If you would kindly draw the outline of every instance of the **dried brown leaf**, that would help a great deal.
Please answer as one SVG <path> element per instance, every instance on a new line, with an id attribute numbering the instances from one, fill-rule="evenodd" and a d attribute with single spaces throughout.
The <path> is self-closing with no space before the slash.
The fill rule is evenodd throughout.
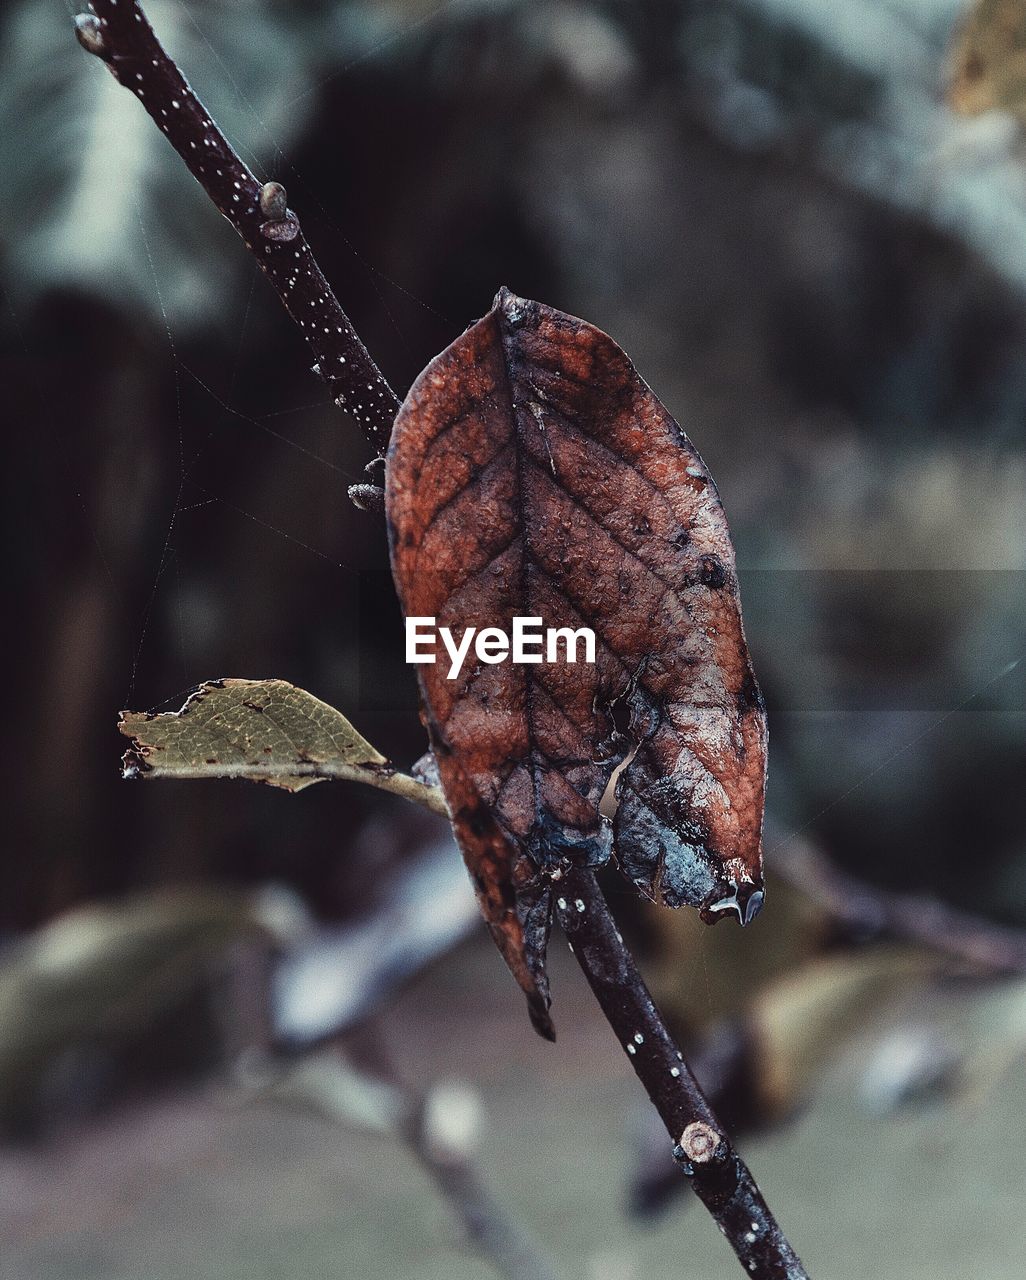
<path id="1" fill-rule="evenodd" d="M 747 923 L 762 904 L 761 841 L 766 735 L 764 708 L 751 666 L 741 624 L 733 550 L 718 493 L 700 456 L 612 339 L 584 321 L 502 290 L 492 310 L 431 363 L 414 384 L 397 419 L 388 460 L 386 496 L 394 577 L 407 616 L 430 616 L 459 636 L 467 626 L 510 628 L 513 616 L 541 617 L 546 627 L 593 628 L 598 639 L 596 664 L 488 665 L 468 659 L 457 679 L 449 681 L 445 664 L 419 666 L 424 714 L 459 839 L 493 928 L 514 916 L 524 864 L 557 879 L 568 862 L 602 865 L 613 853 L 633 882 L 665 904 L 699 906 L 710 920 L 733 909 Z M 612 824 L 600 815 L 600 801 L 615 770 L 617 806 Z M 485 815 L 493 816 L 510 849 L 499 856 Z"/>

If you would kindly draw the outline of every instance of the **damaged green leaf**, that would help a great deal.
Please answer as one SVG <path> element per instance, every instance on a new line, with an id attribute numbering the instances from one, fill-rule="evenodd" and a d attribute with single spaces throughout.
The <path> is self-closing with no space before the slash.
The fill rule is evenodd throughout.
<path id="1" fill-rule="evenodd" d="M 122 711 L 118 730 L 132 742 L 122 759 L 125 778 L 236 778 L 268 784 L 294 793 L 324 780 L 358 781 L 399 794 L 444 815 L 447 811 L 440 790 L 401 773 L 359 733 L 340 711 L 284 680 L 223 679 L 204 683 L 191 693 L 179 711 L 159 713 Z"/>

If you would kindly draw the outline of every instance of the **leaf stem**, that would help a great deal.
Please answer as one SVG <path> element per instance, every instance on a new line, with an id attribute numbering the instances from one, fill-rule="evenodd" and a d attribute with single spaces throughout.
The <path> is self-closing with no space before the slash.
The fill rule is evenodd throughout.
<path id="1" fill-rule="evenodd" d="M 808 1280 L 807 1272 L 780 1229 L 748 1169 L 732 1145 L 662 1019 L 625 944 L 593 872 L 576 868 L 567 875 L 556 900 L 556 916 L 595 996 L 674 1142 L 673 1154 L 698 1195 L 718 1225 L 749 1276 L 771 1280 Z"/>
<path id="2" fill-rule="evenodd" d="M 158 40 L 140 5 L 133 0 L 93 0 L 91 13 L 78 15 L 75 21 L 79 44 L 104 62 L 121 85 L 133 92 L 221 213 L 237 231 L 306 340 L 315 360 L 314 370 L 325 381 L 336 404 L 352 417 L 379 454 L 386 449 L 399 400 L 365 347 L 324 276 L 279 183 L 261 184 L 234 150 Z"/>
<path id="3" fill-rule="evenodd" d="M 123 771 L 125 778 L 165 778 L 179 780 L 240 780 L 281 785 L 295 779 L 301 779 L 358 782 L 390 792 L 445 817 L 450 815 L 442 790 L 389 767 L 329 761 L 313 763 L 286 761 L 266 764 L 222 762 L 212 765 L 165 765 L 147 761 L 141 768 L 135 753 L 130 750 L 126 755 Z"/>

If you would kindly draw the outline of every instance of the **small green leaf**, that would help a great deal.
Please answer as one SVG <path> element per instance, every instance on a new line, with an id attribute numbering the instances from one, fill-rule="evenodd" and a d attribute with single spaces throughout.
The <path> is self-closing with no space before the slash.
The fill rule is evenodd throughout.
<path id="1" fill-rule="evenodd" d="M 119 731 L 132 741 L 123 758 L 124 777 L 207 778 L 242 778 L 296 792 L 321 780 L 338 779 L 364 782 L 396 793 L 445 815 L 446 807 L 439 789 L 397 772 L 387 759 L 362 737 L 341 712 L 283 680 L 228 679 L 204 683 L 193 692 L 179 711 L 163 713 L 121 712 Z"/>

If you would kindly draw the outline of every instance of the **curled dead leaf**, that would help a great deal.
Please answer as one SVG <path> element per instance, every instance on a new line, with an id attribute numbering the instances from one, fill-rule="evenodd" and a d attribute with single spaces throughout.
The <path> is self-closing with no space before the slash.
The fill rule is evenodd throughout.
<path id="1" fill-rule="evenodd" d="M 502 290 L 492 310 L 427 366 L 412 388 L 396 421 L 387 464 L 386 501 L 394 578 L 406 616 L 432 617 L 459 636 L 467 627 L 512 629 L 513 617 L 541 618 L 546 627 L 595 630 L 597 661 L 526 665 L 467 661 L 452 681 L 444 665 L 419 666 L 424 715 L 447 798 L 466 861 L 477 879 L 502 878 L 482 899 L 488 920 L 500 901 L 506 913 L 522 890 L 512 873 L 526 865 L 538 873 L 525 884 L 559 877 L 569 863 L 599 866 L 613 856 L 640 889 L 670 906 L 694 905 L 710 920 L 734 911 L 747 924 L 762 904 L 761 836 L 766 748 L 765 714 L 741 625 L 734 554 L 718 493 L 700 456 L 612 339 L 588 323 Z M 492 832 L 477 834 L 485 815 L 492 816 L 510 849 L 498 857 Z M 616 811 L 612 823 L 599 812 L 603 796 L 615 776 Z"/>

